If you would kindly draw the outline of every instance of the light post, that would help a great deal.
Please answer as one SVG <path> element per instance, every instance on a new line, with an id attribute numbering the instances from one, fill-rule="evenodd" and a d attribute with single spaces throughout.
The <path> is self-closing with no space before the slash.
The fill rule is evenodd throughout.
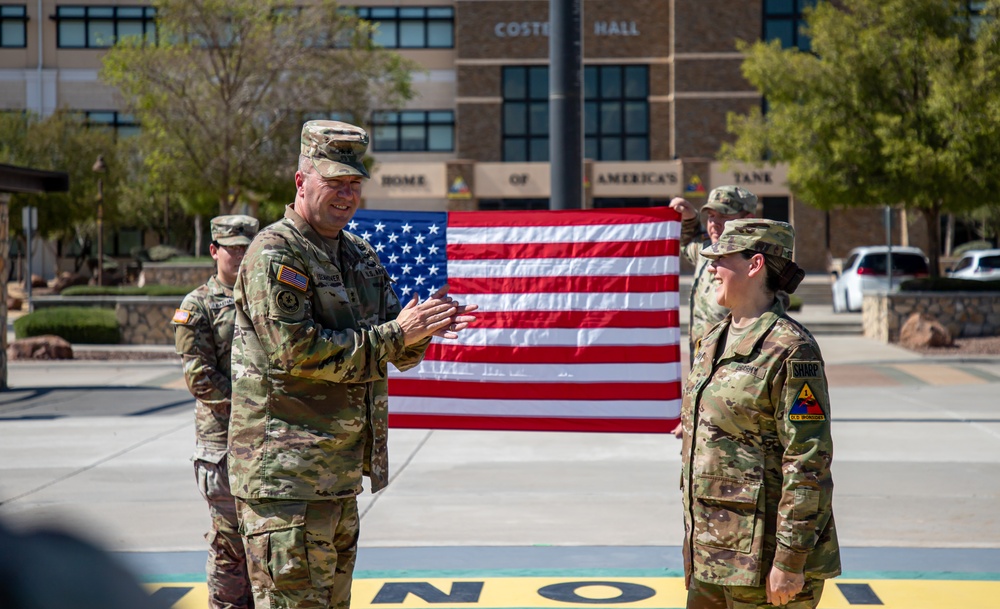
<path id="1" fill-rule="evenodd" d="M 103 286 L 103 175 L 107 170 L 107 166 L 103 159 L 103 155 L 98 155 L 97 159 L 92 167 L 92 171 L 98 175 L 97 182 L 97 255 L 98 259 L 97 270 L 97 286 Z"/>

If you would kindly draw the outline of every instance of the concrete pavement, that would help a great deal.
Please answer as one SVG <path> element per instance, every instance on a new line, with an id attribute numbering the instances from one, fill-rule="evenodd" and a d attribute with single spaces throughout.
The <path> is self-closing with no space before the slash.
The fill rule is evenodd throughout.
<path id="1" fill-rule="evenodd" d="M 659 573 L 678 568 L 682 526 L 677 482 L 679 441 L 665 435 L 484 432 L 392 429 L 390 435 L 392 482 L 383 493 L 361 496 L 362 526 L 359 574 L 481 569 L 648 569 Z M 835 508 L 848 573 L 965 572 L 1000 579 L 1000 401 L 1000 358 L 955 359 L 927 357 L 851 334 L 818 334 L 828 365 L 835 422 Z M 117 552 L 147 577 L 202 577 L 208 512 L 196 489 L 189 461 L 193 440 L 191 408 L 176 358 L 158 361 L 10 363 L 10 391 L 0 394 L 0 517 L 20 527 L 43 521 L 74 529 Z M 833 314 L 808 304 L 799 316 L 806 324 Z"/>

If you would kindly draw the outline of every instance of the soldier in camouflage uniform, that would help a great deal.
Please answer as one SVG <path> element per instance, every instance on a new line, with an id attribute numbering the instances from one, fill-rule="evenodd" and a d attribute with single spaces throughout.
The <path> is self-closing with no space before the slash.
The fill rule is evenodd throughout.
<path id="1" fill-rule="evenodd" d="M 230 357 L 235 315 L 233 288 L 241 260 L 259 225 L 257 219 L 243 215 L 230 215 L 212 218 L 210 253 L 217 262 L 217 272 L 206 283 L 187 295 L 172 319 L 177 352 L 182 358 L 187 385 L 196 399 L 196 448 L 193 457 L 196 478 L 202 495 L 208 501 L 213 529 L 208 534 L 209 554 L 206 568 L 210 608 L 215 609 L 239 609 L 253 606 L 248 579 L 245 553 L 238 529 L 235 501 L 230 489 L 226 460 L 228 427 L 231 403 Z"/>
<path id="2" fill-rule="evenodd" d="M 473 320 L 474 305 L 460 306 L 447 295 L 447 285 L 423 302 L 415 297 L 402 308 L 374 249 L 361 238 L 343 230 L 358 208 L 363 179 L 369 177 L 362 161 L 369 135 L 359 127 L 335 121 L 309 121 L 303 125 L 294 203 L 287 207 L 284 218 L 262 230 L 247 252 L 235 286 L 236 324 L 233 348 L 233 411 L 230 423 L 230 474 L 249 562 L 249 572 L 257 609 L 288 607 L 348 607 L 359 532 L 357 496 L 362 490 L 362 475 L 369 476 L 373 493 L 388 484 L 387 436 L 388 363 L 403 371 L 419 364 L 432 336 L 452 339 Z"/>
<path id="3" fill-rule="evenodd" d="M 813 337 L 803 326 L 786 316 L 776 291 L 793 292 L 805 274 L 791 261 L 795 231 L 786 223 L 752 218 L 729 221 L 717 242 L 701 251 L 711 262 L 708 271 L 716 278 L 718 300 L 732 312 L 697 343 L 693 366 L 685 388 L 682 410 L 682 490 L 685 528 L 684 559 L 689 609 L 748 609 L 754 607 L 786 606 L 796 609 L 815 609 L 820 599 L 824 580 L 840 575 L 839 549 L 832 510 L 830 403 L 822 355 Z"/>
<path id="4" fill-rule="evenodd" d="M 728 310 L 716 302 L 712 278 L 706 271 L 709 261 L 699 255 L 703 248 L 716 242 L 722 233 L 726 222 L 733 219 L 756 216 L 758 197 L 740 186 L 722 186 L 712 190 L 699 215 L 688 201 L 679 197 L 672 200 L 670 206 L 681 214 L 682 220 L 680 243 L 682 254 L 695 268 L 690 294 L 689 344 L 691 357 L 693 358 L 695 341 L 726 316 Z"/>

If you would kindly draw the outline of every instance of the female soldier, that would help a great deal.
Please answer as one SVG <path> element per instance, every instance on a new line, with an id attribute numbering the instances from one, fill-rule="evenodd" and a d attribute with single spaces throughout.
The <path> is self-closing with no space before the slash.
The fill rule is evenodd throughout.
<path id="1" fill-rule="evenodd" d="M 793 293 L 805 274 L 792 260 L 794 229 L 787 223 L 758 219 L 741 219 L 728 222 L 718 242 L 703 249 L 701 254 L 713 260 L 708 270 L 714 275 L 717 302 L 732 312 L 700 340 L 686 388 L 683 405 L 682 491 L 685 522 L 684 558 L 689 609 L 748 609 L 754 607 L 786 606 L 798 609 L 815 608 L 821 597 L 823 580 L 840 575 L 839 550 L 832 512 L 830 408 L 823 360 L 815 340 L 800 324 L 786 316 L 774 293 L 779 290 Z"/>

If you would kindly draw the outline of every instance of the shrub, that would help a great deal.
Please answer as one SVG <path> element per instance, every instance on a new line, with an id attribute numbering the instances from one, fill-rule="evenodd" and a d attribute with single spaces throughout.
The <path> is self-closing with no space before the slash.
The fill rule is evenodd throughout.
<path id="1" fill-rule="evenodd" d="M 155 284 L 141 287 L 129 286 L 74 286 L 67 288 L 61 292 L 61 296 L 185 296 L 197 286 L 176 286 Z"/>
<path id="2" fill-rule="evenodd" d="M 794 294 L 789 294 L 789 305 L 787 309 L 789 311 L 799 311 L 802 309 L 803 301 L 801 297 Z"/>
<path id="3" fill-rule="evenodd" d="M 18 339 L 44 335 L 55 335 L 75 344 L 118 344 L 122 336 L 114 310 L 94 307 L 56 307 L 38 310 L 14 320 L 15 337 Z"/>
<path id="4" fill-rule="evenodd" d="M 970 292 L 991 291 L 995 292 L 1000 291 L 1000 280 L 983 281 L 946 277 L 927 277 L 905 281 L 900 286 L 900 290 L 906 292 L 914 292 L 918 291 L 929 292 L 959 292 L 963 291 Z"/>
<path id="5" fill-rule="evenodd" d="M 953 250 L 952 257 L 956 259 L 960 258 L 965 252 L 976 250 L 993 249 L 994 245 L 989 241 L 981 240 L 977 240 L 964 243 Z"/>

